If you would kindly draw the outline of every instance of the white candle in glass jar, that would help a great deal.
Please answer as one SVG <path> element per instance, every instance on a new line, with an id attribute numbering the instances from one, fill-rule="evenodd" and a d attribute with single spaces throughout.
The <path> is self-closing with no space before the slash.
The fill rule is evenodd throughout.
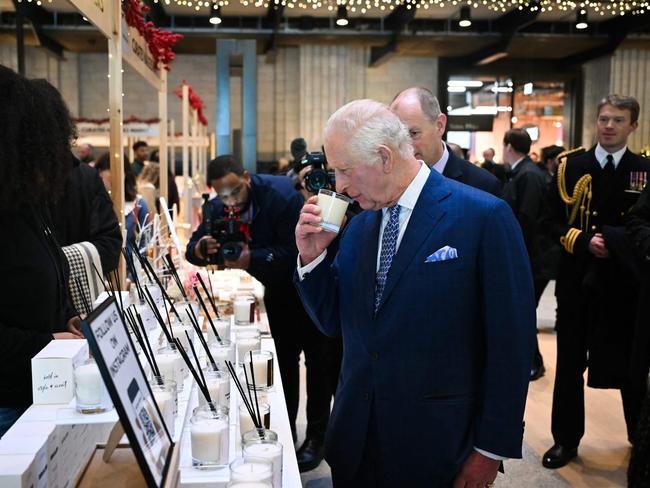
<path id="1" fill-rule="evenodd" d="M 221 344 L 216 343 L 210 346 L 210 351 L 218 367 L 222 370 L 227 370 L 226 361 L 229 361 L 234 364 L 235 362 L 235 349 L 233 344 L 229 341 L 224 340 Z M 209 359 L 208 359 L 206 354 L 206 365 L 210 365 Z"/>
<path id="2" fill-rule="evenodd" d="M 213 319 L 213 323 L 221 340 L 230 340 L 230 320 Z M 207 327 L 207 335 L 209 344 L 217 343 L 217 339 L 211 326 L 208 322 Z"/>
<path id="3" fill-rule="evenodd" d="M 318 194 L 318 199 L 317 204 L 321 209 L 321 216 L 322 220 L 320 226 L 321 227 L 328 231 L 338 233 L 342 224 L 347 208 L 350 202 L 350 198 L 332 191 L 331 190 L 321 189 Z"/>
<path id="4" fill-rule="evenodd" d="M 261 481 L 272 482 L 273 468 L 271 463 L 263 459 L 257 460 L 251 460 L 245 461 L 237 460 L 230 464 L 231 481 L 238 481 L 257 482 Z"/>
<path id="5" fill-rule="evenodd" d="M 254 351 L 253 356 L 253 369 L 255 384 L 256 388 L 263 388 L 273 385 L 268 385 L 270 358 L 257 355 Z M 247 354 L 243 361 L 243 362 L 249 382 L 252 387 L 253 381 L 253 376 L 251 373 L 250 354 Z"/>
<path id="6" fill-rule="evenodd" d="M 273 486 L 269 483 L 265 482 L 249 482 L 243 481 L 241 482 L 236 482 L 228 484 L 228 488 L 270 488 Z"/>
<path id="7" fill-rule="evenodd" d="M 245 404 L 242 403 L 239 408 L 240 428 L 240 436 L 256 428 Z M 262 418 L 262 426 L 266 428 L 270 428 L 270 405 L 265 403 L 260 403 L 258 398 L 257 406 L 259 404 L 260 415 Z M 253 398 L 253 408 L 257 416 L 257 409 Z"/>
<path id="8" fill-rule="evenodd" d="M 178 352 L 166 349 L 156 355 L 156 361 L 162 377 L 176 382 L 178 391 L 182 391 L 184 379 L 188 372 L 184 361 Z"/>
<path id="9" fill-rule="evenodd" d="M 195 461 L 219 465 L 223 465 L 227 464 L 228 458 L 228 424 L 224 419 L 201 418 L 193 421 L 190 429 L 192 457 Z"/>
<path id="10" fill-rule="evenodd" d="M 233 306 L 235 321 L 238 324 L 248 324 L 254 322 L 254 300 L 246 298 L 248 299 L 238 299 L 234 302 Z"/>
<path id="11" fill-rule="evenodd" d="M 175 400 L 172 394 L 159 388 L 152 388 L 153 395 L 167 428 L 172 436 L 174 435 L 175 425 Z"/>
<path id="12" fill-rule="evenodd" d="M 253 457 L 267 459 L 273 464 L 273 488 L 282 488 L 282 454 L 283 450 L 282 445 L 278 442 L 260 442 L 246 445 L 243 449 L 244 458 Z"/>
<path id="13" fill-rule="evenodd" d="M 212 402 L 216 404 L 227 406 L 222 403 L 221 398 L 220 389 L 221 391 L 222 382 L 217 378 L 206 378 L 206 385 L 211 398 Z M 199 407 L 203 406 L 207 404 L 205 397 L 200 388 L 198 392 L 199 402 Z"/>
<path id="14" fill-rule="evenodd" d="M 76 368 L 74 373 L 75 383 L 75 390 L 77 403 L 88 406 L 100 405 L 102 401 L 103 384 L 103 380 L 97 366 L 94 362 L 89 362 Z"/>
<path id="15" fill-rule="evenodd" d="M 173 337 L 179 340 L 186 352 L 190 353 L 190 347 L 187 335 L 184 333 L 187 332 L 190 339 L 194 344 L 194 329 L 192 325 L 183 322 L 179 322 L 176 320 L 172 320 L 172 333 Z"/>

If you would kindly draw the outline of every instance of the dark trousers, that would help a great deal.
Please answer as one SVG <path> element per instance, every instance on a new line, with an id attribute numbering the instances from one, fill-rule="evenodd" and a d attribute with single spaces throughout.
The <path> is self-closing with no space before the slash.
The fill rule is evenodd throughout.
<path id="1" fill-rule="evenodd" d="M 291 287 L 266 287 L 265 302 L 272 334 L 274 339 L 291 429 L 295 439 L 295 425 L 299 403 L 299 357 L 302 350 L 305 355 L 307 398 L 306 412 L 307 422 L 307 438 L 314 438 L 324 439 L 329 419 L 331 400 L 335 391 L 340 369 L 342 351 L 341 340 L 328 338 L 319 331 L 306 313 L 295 289 L 291 283 Z"/>
<path id="2" fill-rule="evenodd" d="M 570 448 L 577 447 L 584 433 L 584 384 L 583 375 L 587 367 L 587 331 L 579 315 L 579 308 L 572 303 L 563 303 L 562 299 L 558 297 L 558 316 L 556 372 L 553 396 L 552 419 L 552 432 L 555 443 L 563 445 Z M 629 384 L 622 386 L 621 393 L 628 437 L 631 441 L 634 437 L 644 393 L 643 383 L 630 380 Z"/>

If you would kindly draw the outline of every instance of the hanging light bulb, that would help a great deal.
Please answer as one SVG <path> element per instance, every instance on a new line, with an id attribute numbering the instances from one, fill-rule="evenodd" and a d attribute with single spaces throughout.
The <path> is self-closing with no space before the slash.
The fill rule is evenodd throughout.
<path id="1" fill-rule="evenodd" d="M 583 8 L 581 7 L 577 12 L 576 24 L 575 25 L 576 29 L 582 30 L 587 28 L 588 27 L 587 16 L 587 11 Z"/>
<path id="2" fill-rule="evenodd" d="M 209 21 L 210 23 L 214 25 L 218 25 L 222 22 L 221 13 L 221 7 L 216 4 L 218 3 L 213 3 L 211 11 L 211 15 Z"/>
<path id="3" fill-rule="evenodd" d="M 460 16 L 458 24 L 461 28 L 467 28 L 471 26 L 472 25 L 470 7 L 468 6 L 462 6 L 460 12 Z"/>
<path id="4" fill-rule="evenodd" d="M 339 5 L 338 9 L 337 10 L 336 25 L 342 27 L 347 26 L 349 23 L 347 12 L 347 9 L 345 5 Z"/>

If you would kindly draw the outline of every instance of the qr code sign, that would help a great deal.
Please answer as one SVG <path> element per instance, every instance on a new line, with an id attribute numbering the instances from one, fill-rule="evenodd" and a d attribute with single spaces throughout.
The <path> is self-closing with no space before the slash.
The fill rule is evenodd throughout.
<path id="1" fill-rule="evenodd" d="M 152 420 L 147 411 L 143 406 L 138 413 L 138 417 L 143 429 L 145 435 L 145 439 L 147 447 L 151 447 L 152 444 L 155 443 L 157 434 Z"/>

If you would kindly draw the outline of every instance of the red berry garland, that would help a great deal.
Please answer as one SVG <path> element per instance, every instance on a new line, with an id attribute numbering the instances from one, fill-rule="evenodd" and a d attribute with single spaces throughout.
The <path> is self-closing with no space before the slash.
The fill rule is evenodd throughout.
<path id="1" fill-rule="evenodd" d="M 199 122 L 203 125 L 207 126 L 208 122 L 203 112 L 203 109 L 205 106 L 202 100 L 197 93 L 193 91 L 192 86 L 188 84 L 184 79 L 181 86 L 173 92 L 182 100 L 182 86 L 187 84 L 188 88 L 188 92 L 189 104 L 191 108 L 197 111 L 197 115 Z"/>
<path id="2" fill-rule="evenodd" d="M 162 66 L 169 71 L 169 65 L 176 58 L 172 48 L 184 35 L 164 31 L 157 27 L 150 21 L 145 23 L 144 14 L 150 10 L 148 6 L 142 4 L 137 0 L 122 0 L 122 11 L 127 25 L 136 29 L 142 36 L 145 40 L 154 59 L 154 65 L 158 67 Z"/>

